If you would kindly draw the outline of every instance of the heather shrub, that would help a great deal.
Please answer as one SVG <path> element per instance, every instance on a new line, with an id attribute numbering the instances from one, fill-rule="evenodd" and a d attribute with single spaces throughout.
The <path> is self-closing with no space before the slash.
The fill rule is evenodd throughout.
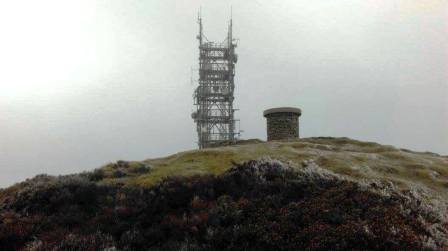
<path id="1" fill-rule="evenodd" d="M 126 172 L 125 172 L 122 170 L 115 170 L 113 173 L 112 177 L 115 178 L 121 178 L 127 176 Z"/>
<path id="2" fill-rule="evenodd" d="M 105 173 L 103 169 L 95 169 L 95 170 L 87 175 L 90 181 L 99 181 L 105 178 Z"/>
<path id="3" fill-rule="evenodd" d="M 128 170 L 129 168 L 129 172 L 137 174 L 142 174 L 150 172 L 152 168 L 150 165 L 140 162 L 131 162 L 129 165 Z"/>
<path id="4" fill-rule="evenodd" d="M 115 247 L 113 238 L 109 235 L 98 232 L 93 234 L 87 235 L 82 235 L 70 234 L 66 236 L 56 245 L 54 246 L 53 250 L 69 250 L 74 251 L 97 250 L 103 250 L 112 249 Z"/>
<path id="5" fill-rule="evenodd" d="M 26 182 L 4 207 L 0 216 L 0 246 L 13 250 L 26 245 L 31 250 L 99 250 L 115 247 L 119 250 L 362 250 L 442 249 L 446 247 L 447 227 L 442 208 L 446 205 L 433 205 L 424 199 L 419 191 L 401 192 L 390 184 L 354 182 L 320 168 L 313 162 L 304 162 L 302 168 L 292 168 L 278 161 L 266 159 L 237 164 L 222 175 L 214 176 L 170 177 L 150 188 L 135 186 L 99 186 L 87 176 L 42 176 Z M 122 162 L 118 168 L 132 168 L 132 163 Z"/>

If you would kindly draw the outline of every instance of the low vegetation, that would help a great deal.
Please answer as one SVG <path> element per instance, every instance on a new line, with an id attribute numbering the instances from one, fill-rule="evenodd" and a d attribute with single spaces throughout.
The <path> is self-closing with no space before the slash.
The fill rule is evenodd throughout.
<path id="1" fill-rule="evenodd" d="M 412 152 L 374 143 L 356 141 L 344 138 L 311 138 L 285 142 L 254 142 L 211 149 L 184 152 L 164 158 L 137 162 L 118 161 L 87 173 L 63 176 L 40 175 L 0 191 L 0 250 L 242 250 L 447 250 L 448 231 L 446 198 L 448 159 L 437 154 Z"/>
<path id="2" fill-rule="evenodd" d="M 297 170 L 278 161 L 258 160 L 237 165 L 217 177 L 212 175 L 169 178 L 150 188 L 110 185 L 97 185 L 89 175 L 76 175 L 59 177 L 39 176 L 22 184 L 15 194 L 4 199 L 0 219 L 0 246 L 9 250 L 97 250 L 111 248 L 123 250 L 233 250 L 237 249 L 256 250 L 300 250 L 304 249 L 325 250 L 370 249 L 374 250 L 395 249 L 437 249 L 446 247 L 446 227 L 442 209 L 422 202 L 420 195 L 397 192 L 392 185 L 376 183 L 369 184 L 353 182 L 320 168 L 312 162 L 303 162 L 303 168 Z"/>
<path id="3" fill-rule="evenodd" d="M 257 140 L 246 141 L 241 144 L 216 148 L 183 152 L 163 158 L 146 160 L 139 163 L 151 166 L 151 171 L 141 175 L 136 175 L 120 180 L 113 178 L 103 180 L 104 183 L 111 183 L 120 182 L 126 184 L 148 186 L 156 184 L 163 179 L 174 175 L 181 176 L 189 176 L 207 174 L 220 174 L 232 167 L 232 163 L 239 163 L 264 157 L 280 160 L 293 166 L 300 167 L 302 160 L 313 160 L 322 167 L 333 172 L 351 177 L 356 180 L 363 179 L 389 181 L 404 189 L 418 186 L 422 189 L 430 189 L 448 199 L 447 189 L 448 185 L 448 158 L 434 153 L 422 153 L 378 144 L 371 142 L 365 142 L 344 138 L 318 137 L 320 138 L 308 138 L 291 141 L 284 141 L 264 142 Z"/>

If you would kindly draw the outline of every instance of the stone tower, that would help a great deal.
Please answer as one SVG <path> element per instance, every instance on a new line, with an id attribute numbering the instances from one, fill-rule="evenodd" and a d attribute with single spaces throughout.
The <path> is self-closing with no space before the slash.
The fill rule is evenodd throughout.
<path id="1" fill-rule="evenodd" d="M 264 111 L 263 115 L 267 120 L 267 137 L 268 141 L 274 140 L 291 139 L 299 138 L 299 118 L 301 115 L 301 109 L 297 108 L 287 107 L 282 107 L 278 108 L 274 108 L 270 109 Z"/>

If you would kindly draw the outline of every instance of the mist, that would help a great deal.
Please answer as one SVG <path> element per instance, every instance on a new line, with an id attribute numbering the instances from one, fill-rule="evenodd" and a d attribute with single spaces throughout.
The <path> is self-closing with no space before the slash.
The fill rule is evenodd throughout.
<path id="1" fill-rule="evenodd" d="M 241 120 L 242 138 L 266 138 L 266 125 L 262 113 L 264 109 L 281 106 L 301 107 L 303 114 L 299 121 L 301 137 L 327 136 L 346 137 L 392 145 L 402 148 L 448 155 L 448 2 L 440 0 L 375 0 L 309 1 L 285 0 L 278 3 L 271 1 L 184 1 L 180 0 L 150 1 L 90 1 L 11 1 L 0 3 L 0 126 L 0 188 L 41 173 L 64 174 L 86 171 L 119 159 L 132 160 L 160 157 L 195 148 L 197 139 L 194 121 L 190 117 L 193 107 L 192 95 L 196 85 L 193 80 L 197 78 L 198 43 L 195 37 L 198 33 L 197 16 L 201 8 L 205 35 L 211 40 L 224 41 L 232 7 L 234 35 L 238 40 L 234 106 L 240 108 L 235 117 Z"/>

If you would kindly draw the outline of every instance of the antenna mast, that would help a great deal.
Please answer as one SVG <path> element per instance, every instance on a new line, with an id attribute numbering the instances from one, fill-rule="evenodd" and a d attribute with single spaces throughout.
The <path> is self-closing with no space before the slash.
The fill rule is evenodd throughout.
<path id="1" fill-rule="evenodd" d="M 198 136 L 198 145 L 200 149 L 226 144 L 230 144 L 236 141 L 241 132 L 235 132 L 235 122 L 234 115 L 235 109 L 233 109 L 235 65 L 237 61 L 237 56 L 235 53 L 236 43 L 233 42 L 232 25 L 232 16 L 230 19 L 227 37 L 224 42 L 220 43 L 208 41 L 203 34 L 203 30 L 201 13 L 200 12 L 198 17 L 199 33 L 197 37 L 199 41 L 199 75 L 198 86 L 194 93 L 194 103 L 196 106 L 196 111 L 192 113 L 192 117 L 196 123 Z"/>

